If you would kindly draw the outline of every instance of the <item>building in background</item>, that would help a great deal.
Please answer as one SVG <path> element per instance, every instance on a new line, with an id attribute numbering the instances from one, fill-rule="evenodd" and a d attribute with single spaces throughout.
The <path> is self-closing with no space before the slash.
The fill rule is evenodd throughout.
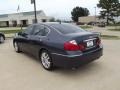
<path id="1" fill-rule="evenodd" d="M 12 27 L 21 26 L 19 25 L 25 26 L 35 23 L 34 11 L 30 11 L 32 12 L 25 12 L 10 14 L 6 14 L 0 15 L 0 27 Z M 50 20 L 52 17 L 45 16 L 47 15 L 41 10 L 39 11 L 37 11 L 37 15 L 38 23 L 42 22 L 46 22 L 50 21 Z"/>
<path id="2" fill-rule="evenodd" d="M 97 15 L 96 17 L 94 16 L 86 16 L 84 17 L 79 17 L 79 22 L 87 24 L 91 22 L 103 22 L 105 20 L 100 20 Z"/>
<path id="3" fill-rule="evenodd" d="M 79 17 L 79 22 L 81 23 L 88 24 L 92 22 L 95 23 L 99 23 L 103 22 L 106 23 L 108 21 L 105 19 L 101 19 L 97 18 L 100 16 L 86 16 L 84 17 Z M 115 17 L 114 20 L 115 18 L 115 22 L 120 22 L 120 17 Z"/>

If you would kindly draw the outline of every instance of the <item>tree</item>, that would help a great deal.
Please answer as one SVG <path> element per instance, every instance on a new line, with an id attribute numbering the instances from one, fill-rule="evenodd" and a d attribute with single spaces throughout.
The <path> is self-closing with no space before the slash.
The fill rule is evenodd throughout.
<path id="1" fill-rule="evenodd" d="M 89 14 L 89 10 L 86 8 L 80 7 L 76 7 L 72 10 L 71 14 L 72 16 L 72 20 L 76 22 L 78 22 L 78 18 L 84 16 L 88 16 Z"/>
<path id="2" fill-rule="evenodd" d="M 55 22 L 55 18 L 51 18 L 50 21 L 51 22 Z"/>
<path id="3" fill-rule="evenodd" d="M 120 5 L 119 0 L 100 0 L 98 5 L 97 6 L 103 10 L 100 12 L 100 18 L 105 19 L 106 19 L 107 23 L 107 25 L 108 25 L 110 21 L 114 22 L 114 17 L 118 17 L 120 14 Z"/>
<path id="4" fill-rule="evenodd" d="M 61 20 L 59 19 L 57 19 L 56 22 L 61 22 Z"/>

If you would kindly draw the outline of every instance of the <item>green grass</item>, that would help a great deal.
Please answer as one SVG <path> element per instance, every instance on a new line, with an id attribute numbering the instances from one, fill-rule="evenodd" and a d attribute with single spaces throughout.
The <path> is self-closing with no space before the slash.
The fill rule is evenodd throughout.
<path id="1" fill-rule="evenodd" d="M 107 30 L 114 31 L 120 31 L 120 28 L 115 28 L 117 29 L 109 29 Z"/>
<path id="2" fill-rule="evenodd" d="M 116 26 L 120 26 L 120 22 L 119 24 L 111 24 L 107 26 L 113 26 L 111 27 Z"/>
<path id="3" fill-rule="evenodd" d="M 94 28 L 92 26 L 80 26 L 81 28 L 85 29 Z"/>
<path id="4" fill-rule="evenodd" d="M 113 39 L 111 40 L 116 40 L 120 39 L 120 37 L 119 36 L 107 35 L 101 35 L 102 39 L 111 39 L 109 40 Z"/>
<path id="5" fill-rule="evenodd" d="M 20 29 L 16 30 L 0 30 L 0 32 L 1 32 L 5 34 L 12 34 L 17 33 L 21 31 Z"/>

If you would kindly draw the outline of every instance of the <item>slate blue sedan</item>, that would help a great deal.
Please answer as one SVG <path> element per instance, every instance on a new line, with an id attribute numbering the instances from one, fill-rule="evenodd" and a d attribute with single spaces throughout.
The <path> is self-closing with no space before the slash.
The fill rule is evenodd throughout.
<path id="1" fill-rule="evenodd" d="M 75 25 L 63 23 L 43 23 L 39 24 L 35 24 L 31 25 L 25 30 L 16 34 L 16 35 L 13 40 L 13 44 L 16 52 L 23 52 L 28 53 L 36 57 L 40 60 L 43 67 L 47 70 L 51 70 L 55 67 L 74 68 L 76 68 L 84 64 L 86 64 L 98 59 L 102 56 L 103 52 L 103 48 L 100 37 L 100 34 L 86 31 Z"/>

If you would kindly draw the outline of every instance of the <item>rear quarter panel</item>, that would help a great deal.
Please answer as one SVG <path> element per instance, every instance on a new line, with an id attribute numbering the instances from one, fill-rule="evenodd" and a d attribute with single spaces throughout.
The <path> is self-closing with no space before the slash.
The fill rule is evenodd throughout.
<path id="1" fill-rule="evenodd" d="M 51 30 L 51 32 L 46 39 L 45 41 L 44 39 L 44 44 L 48 50 L 52 53 L 66 54 L 66 52 L 64 50 L 64 44 L 65 42 L 70 40 L 70 38 L 65 36 L 65 35 L 60 34 L 60 33 L 55 30 Z"/>

